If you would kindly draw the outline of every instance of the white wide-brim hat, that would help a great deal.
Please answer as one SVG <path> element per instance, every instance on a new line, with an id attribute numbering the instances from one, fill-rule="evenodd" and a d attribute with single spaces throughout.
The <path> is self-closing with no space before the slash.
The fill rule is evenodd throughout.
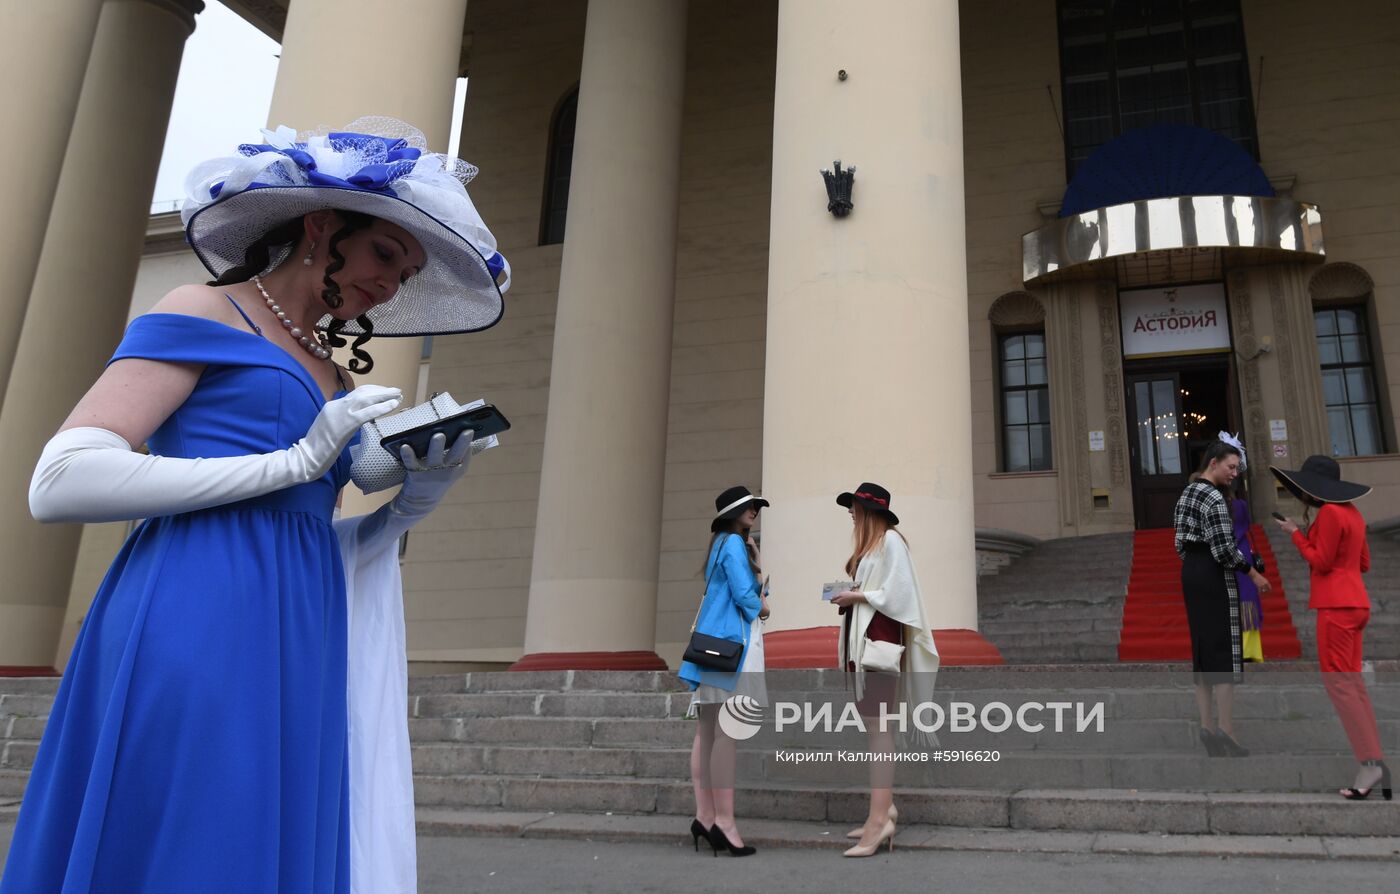
<path id="1" fill-rule="evenodd" d="M 248 248 L 283 223 L 323 209 L 357 212 L 397 224 L 416 236 L 427 256 L 423 268 L 402 285 L 394 298 L 367 311 L 375 336 L 420 336 L 478 331 L 496 324 L 503 314 L 502 293 L 509 288 L 510 269 L 464 188 L 477 170 L 459 159 L 423 151 L 426 142 L 419 131 L 392 118 L 360 118 L 341 131 L 298 135 L 286 127 L 264 132 L 269 143 L 240 145 L 239 155 L 210 160 L 197 167 L 187 179 L 188 197 L 182 210 L 187 239 L 202 263 L 216 278 L 244 263 Z M 347 321 L 343 333 L 353 337 L 365 331 L 356 321 Z M 317 324 L 322 329 L 333 319 L 327 313 Z M 272 259 L 274 268 L 285 256 Z"/>

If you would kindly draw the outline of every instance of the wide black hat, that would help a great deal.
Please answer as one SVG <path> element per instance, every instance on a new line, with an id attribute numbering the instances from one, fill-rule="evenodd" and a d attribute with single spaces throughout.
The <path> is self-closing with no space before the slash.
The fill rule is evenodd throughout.
<path id="1" fill-rule="evenodd" d="M 770 505 L 768 501 L 751 493 L 749 489 L 742 485 L 737 485 L 724 490 L 715 500 L 716 514 L 712 521 L 712 530 L 721 522 L 734 519 L 744 512 L 751 504 L 761 508 Z"/>
<path id="2" fill-rule="evenodd" d="M 1310 500 L 1323 503 L 1347 503 L 1366 495 L 1373 489 L 1369 486 L 1341 480 L 1339 465 L 1333 458 L 1321 455 L 1314 455 L 1307 458 L 1300 469 L 1295 471 L 1270 466 L 1270 471 L 1294 496 L 1306 502 Z"/>
<path id="3" fill-rule="evenodd" d="M 858 502 L 866 509 L 883 515 L 891 525 L 898 525 L 899 519 L 890 508 L 891 496 L 888 490 L 876 484 L 868 482 L 862 482 L 854 492 L 844 492 L 836 497 L 836 502 L 843 507 L 850 508 L 853 502 Z"/>

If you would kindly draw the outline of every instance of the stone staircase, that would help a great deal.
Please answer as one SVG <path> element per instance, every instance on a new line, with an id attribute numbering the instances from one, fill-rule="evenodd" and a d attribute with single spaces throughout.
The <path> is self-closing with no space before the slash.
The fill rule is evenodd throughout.
<path id="1" fill-rule="evenodd" d="M 993 575 L 978 578 L 979 631 L 998 648 L 1009 664 L 1117 662 L 1125 599 L 1132 563 L 1134 534 L 1122 533 L 1042 541 Z M 1368 660 L 1400 660 L 1400 538 L 1373 534 L 1367 539 L 1372 553 L 1372 571 L 1365 576 L 1373 612 L 1367 629 L 1365 653 Z M 1309 568 L 1289 539 L 1271 523 L 1260 526 L 1269 541 L 1301 645 L 1304 664 L 1316 661 L 1315 622 L 1307 607 L 1309 591 Z M 1266 651 L 1269 629 L 1265 627 Z"/>
<path id="2" fill-rule="evenodd" d="M 971 704 L 974 715 L 999 702 L 1014 712 L 1023 705 L 1062 702 L 1102 706 L 1103 727 L 1077 731 L 1077 709 L 1066 709 L 1064 731 L 1055 732 L 1053 709 L 1041 708 L 1027 716 L 1046 725 L 1041 731 L 941 730 L 941 749 L 966 753 L 996 752 L 999 760 L 948 760 L 898 764 L 896 782 L 903 821 L 957 827 L 1279 835 L 1400 835 L 1400 811 L 1377 800 L 1355 805 L 1327 793 L 1350 780 L 1355 767 L 1317 676 L 1279 667 L 1252 675 L 1239 694 L 1236 712 L 1240 740 L 1255 753 L 1244 759 L 1208 758 L 1196 740 L 1190 675 L 1173 666 L 1084 665 L 1069 667 L 948 668 L 939 673 L 937 702 L 949 717 L 954 703 Z M 669 672 L 475 673 L 411 678 L 410 721 L 418 807 L 436 823 L 456 809 L 685 815 L 692 809 L 688 759 L 694 723 L 683 719 L 690 697 Z M 780 730 L 773 720 L 778 703 L 831 707 L 836 721 L 849 699 L 842 673 L 814 670 L 769 672 L 770 710 L 756 735 L 741 743 L 737 768 L 738 810 L 742 816 L 793 821 L 854 822 L 864 815 L 866 764 L 837 758 L 842 751 L 865 751 L 866 737 L 856 730 L 805 732 L 797 721 Z M 20 796 L 57 681 L 0 680 L 0 806 Z M 1372 690 L 1388 751 L 1400 755 L 1400 674 L 1389 666 L 1376 676 Z M 989 725 L 998 726 L 1003 714 L 991 707 Z"/>
<path id="3" fill-rule="evenodd" d="M 997 574 L 978 579 L 979 631 L 1000 650 L 1007 663 L 1117 662 L 1125 595 L 1131 567 L 1133 536 L 1130 532 L 1043 541 Z"/>

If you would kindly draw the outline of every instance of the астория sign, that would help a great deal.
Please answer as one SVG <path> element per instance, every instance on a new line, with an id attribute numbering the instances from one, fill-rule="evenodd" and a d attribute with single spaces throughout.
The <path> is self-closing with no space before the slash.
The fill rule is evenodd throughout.
<path id="1" fill-rule="evenodd" d="M 1224 286 L 1218 283 L 1121 291 L 1119 295 L 1124 358 L 1218 352 L 1229 350 L 1231 344 Z"/>

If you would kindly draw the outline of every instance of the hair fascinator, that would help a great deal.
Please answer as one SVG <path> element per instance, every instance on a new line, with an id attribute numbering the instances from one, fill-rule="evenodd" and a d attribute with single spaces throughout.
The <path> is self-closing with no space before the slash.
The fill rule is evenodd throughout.
<path id="1" fill-rule="evenodd" d="M 502 293 L 510 286 L 510 268 L 465 190 L 478 169 L 460 159 L 426 151 L 426 140 L 418 129 L 390 117 L 365 117 L 350 123 L 344 130 L 300 133 L 286 127 L 262 131 L 266 143 L 240 145 L 236 155 L 212 159 L 197 166 L 186 179 L 187 198 L 181 211 L 188 241 L 206 268 L 216 277 L 243 263 L 249 247 L 279 225 L 317 210 L 330 209 L 362 213 L 403 226 L 419 240 L 428 256 L 423 268 L 405 282 L 393 299 L 368 311 L 375 336 L 433 335 L 477 331 L 495 325 L 503 313 Z M 356 336 L 363 331 L 356 322 L 348 322 L 343 332 Z M 330 322 L 329 314 L 317 324 L 323 327 Z"/>
<path id="2" fill-rule="evenodd" d="M 1240 459 L 1239 465 L 1241 470 L 1246 469 L 1246 451 L 1244 446 L 1237 434 L 1231 434 L 1224 431 L 1220 431 L 1217 436 L 1220 441 L 1234 448 L 1239 451 Z"/>

